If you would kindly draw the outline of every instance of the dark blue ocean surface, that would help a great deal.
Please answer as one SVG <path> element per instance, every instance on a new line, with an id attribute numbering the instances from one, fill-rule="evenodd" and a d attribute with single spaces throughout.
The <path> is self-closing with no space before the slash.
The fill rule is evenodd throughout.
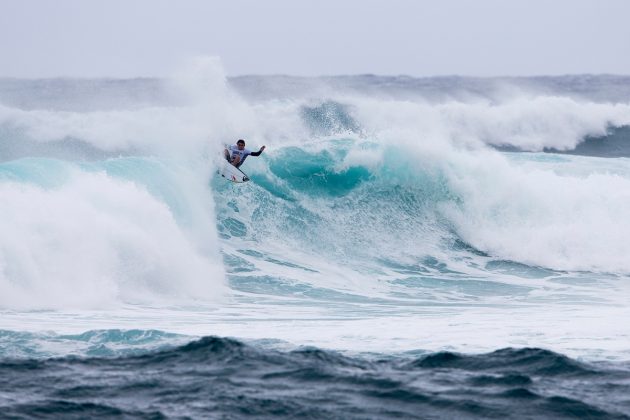
<path id="1" fill-rule="evenodd" d="M 231 339 L 215 337 L 206 337 L 180 347 L 121 357 L 79 357 L 16 359 L 0 360 L 0 416 L 4 418 L 84 418 L 107 417 L 140 418 L 325 418 L 329 419 L 400 418 L 534 418 L 630 419 L 630 365 L 617 363 L 583 363 L 553 352 L 536 348 L 505 348 L 487 354 L 469 355 L 446 352 L 417 355 L 382 356 L 378 355 L 350 356 L 314 348 L 307 348 L 286 352 L 250 345 Z"/>

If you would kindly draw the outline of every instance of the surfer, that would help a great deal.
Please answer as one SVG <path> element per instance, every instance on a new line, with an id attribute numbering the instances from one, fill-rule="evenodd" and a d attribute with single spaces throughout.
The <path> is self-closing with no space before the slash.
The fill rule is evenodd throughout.
<path id="1" fill-rule="evenodd" d="M 249 155 L 254 156 L 258 156 L 265 150 L 266 146 L 263 145 L 257 152 L 253 152 L 245 148 L 245 142 L 243 139 L 239 139 L 235 145 L 230 146 L 224 150 L 224 154 L 227 161 L 237 168 L 241 166 Z"/>

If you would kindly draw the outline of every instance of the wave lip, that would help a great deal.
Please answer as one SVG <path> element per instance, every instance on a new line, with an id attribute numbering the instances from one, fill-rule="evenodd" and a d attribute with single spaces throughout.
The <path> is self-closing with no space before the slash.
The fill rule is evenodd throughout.
<path id="1" fill-rule="evenodd" d="M 44 413 L 51 416 L 67 414 L 74 416 L 97 414 L 140 416 L 214 416 L 237 417 L 247 415 L 294 418 L 298 416 L 344 418 L 442 418 L 447 417 L 476 418 L 480 416 L 553 418 L 559 416 L 590 416 L 600 418 L 627 418 L 630 408 L 625 400 L 629 389 L 630 370 L 624 365 L 585 364 L 543 349 L 503 349 L 487 354 L 471 355 L 437 353 L 410 360 L 407 356 L 353 356 L 316 348 L 308 348 L 285 352 L 258 347 L 229 338 L 205 337 L 179 347 L 114 358 L 82 358 L 70 357 L 42 360 L 3 360 L 0 364 L 0 374 L 7 379 L 0 384 L 0 404 L 7 415 L 27 417 Z"/>
<path id="2" fill-rule="evenodd" d="M 630 157 L 630 126 L 625 125 L 620 127 L 610 127 L 606 136 L 588 136 L 574 148 L 570 150 L 560 150 L 552 148 L 545 148 L 544 152 L 574 155 L 597 157 L 617 158 L 618 157 Z"/>

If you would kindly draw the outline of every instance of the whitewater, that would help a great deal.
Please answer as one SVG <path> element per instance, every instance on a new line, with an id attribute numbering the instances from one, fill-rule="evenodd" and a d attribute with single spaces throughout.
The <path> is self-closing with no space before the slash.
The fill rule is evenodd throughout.
<path id="1" fill-rule="evenodd" d="M 168 79 L 0 79 L 0 371 L 21 386 L 0 388 L 0 405 L 10 417 L 63 413 L 80 416 L 330 416 L 342 418 L 390 417 L 492 417 L 514 412 L 523 417 L 561 417 L 628 418 L 630 376 L 629 319 L 630 228 L 630 76 L 582 76 L 503 78 L 346 76 L 310 78 L 283 76 L 226 77 L 216 61 L 203 61 Z M 216 174 L 222 148 L 243 137 L 251 150 L 267 145 L 261 157 L 250 157 L 242 168 L 252 180 L 244 185 L 231 184 Z M 158 369 L 151 385 L 165 392 L 179 376 L 189 399 L 161 402 L 142 386 L 126 389 L 127 373 L 149 377 Z M 85 374 L 85 381 L 37 398 L 42 377 L 63 383 L 68 368 Z M 208 406 L 196 405 L 218 377 L 227 382 Z M 96 393 L 89 390 L 98 376 L 109 378 Z M 298 389 L 310 387 L 328 398 L 319 400 Z M 145 397 L 130 401 L 121 394 L 135 391 Z M 359 401 L 365 412 L 337 402 Z M 119 387 L 121 396 L 104 390 Z"/>

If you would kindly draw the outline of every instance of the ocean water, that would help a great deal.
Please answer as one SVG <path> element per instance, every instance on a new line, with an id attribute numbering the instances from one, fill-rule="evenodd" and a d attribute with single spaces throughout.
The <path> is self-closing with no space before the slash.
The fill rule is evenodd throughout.
<path id="1" fill-rule="evenodd" d="M 364 76 L 301 78 L 285 76 L 226 77 L 214 61 L 204 61 L 166 80 L 0 79 L 0 417 L 13 418 L 244 418 L 630 418 L 630 282 L 630 77 L 592 75 L 530 78 L 427 78 Z M 261 157 L 249 157 L 243 167 L 252 182 L 236 186 L 215 175 L 222 146 L 244 137 L 252 150 L 267 146 Z"/>

